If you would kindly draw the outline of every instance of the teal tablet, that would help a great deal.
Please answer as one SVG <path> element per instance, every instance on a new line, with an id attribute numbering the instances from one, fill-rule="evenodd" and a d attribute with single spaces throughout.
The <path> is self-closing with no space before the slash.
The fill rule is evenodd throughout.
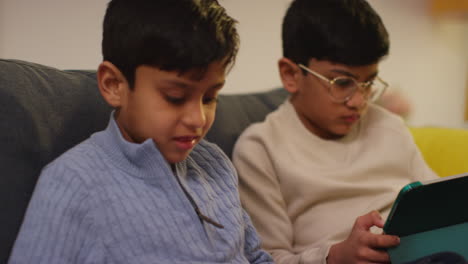
<path id="1" fill-rule="evenodd" d="M 400 236 L 401 242 L 399 246 L 388 250 L 393 263 L 402 263 L 416 259 L 423 256 L 438 252 L 449 251 L 455 252 L 463 256 L 468 259 L 468 173 L 438 179 L 425 182 L 415 182 L 407 185 L 402 188 L 395 201 L 385 224 L 384 229 L 384 233 Z"/>

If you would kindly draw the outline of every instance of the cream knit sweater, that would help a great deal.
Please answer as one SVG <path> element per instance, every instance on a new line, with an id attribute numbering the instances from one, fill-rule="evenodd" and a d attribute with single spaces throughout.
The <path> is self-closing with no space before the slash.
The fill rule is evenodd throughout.
<path id="1" fill-rule="evenodd" d="M 386 218 L 400 188 L 413 181 L 437 178 L 435 174 L 425 163 L 411 135 L 400 118 L 377 106 L 370 105 L 368 112 L 350 134 L 339 140 L 324 140 L 309 132 L 301 122 L 290 102 L 286 101 L 279 109 L 268 115 L 264 122 L 252 125 L 241 135 L 234 149 L 233 160 L 239 174 L 241 199 L 262 239 L 262 246 L 271 253 L 277 263 L 325 263 L 330 246 L 347 238 L 356 218 L 373 210 L 377 210 Z"/>

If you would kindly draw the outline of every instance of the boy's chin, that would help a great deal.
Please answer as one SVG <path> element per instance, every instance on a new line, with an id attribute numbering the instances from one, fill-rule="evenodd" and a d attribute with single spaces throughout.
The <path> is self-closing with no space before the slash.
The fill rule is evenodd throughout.
<path id="1" fill-rule="evenodd" d="M 340 139 L 346 136 L 349 133 L 330 133 L 329 138 L 329 139 L 336 140 Z"/>
<path id="2" fill-rule="evenodd" d="M 191 151 L 187 151 L 189 152 L 183 154 L 179 153 L 176 154 L 164 155 L 164 157 L 168 163 L 172 165 L 173 164 L 181 162 L 185 160 L 189 155 Z"/>
<path id="3" fill-rule="evenodd" d="M 340 139 L 344 137 L 350 133 L 352 129 L 352 127 L 348 127 L 350 128 L 344 128 L 336 129 L 332 131 L 329 131 L 329 135 L 330 139 Z"/>

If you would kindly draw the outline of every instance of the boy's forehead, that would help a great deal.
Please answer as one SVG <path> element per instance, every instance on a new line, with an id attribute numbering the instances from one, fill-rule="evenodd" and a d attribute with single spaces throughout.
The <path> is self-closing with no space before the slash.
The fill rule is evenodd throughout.
<path id="1" fill-rule="evenodd" d="M 165 70 L 155 66 L 143 65 L 140 67 L 140 73 L 135 76 L 142 81 L 153 79 L 153 81 L 163 84 L 167 84 L 173 87 L 185 88 L 195 86 L 199 83 L 203 83 L 211 87 L 223 86 L 225 82 L 226 72 L 226 64 L 211 64 L 206 67 L 200 67 L 187 70 Z"/>
<path id="2" fill-rule="evenodd" d="M 212 76 L 225 79 L 223 78 L 226 74 L 227 69 L 227 65 L 225 63 L 221 62 L 215 62 L 213 63 L 212 63 L 207 66 L 189 69 L 184 71 L 178 71 L 178 75 L 181 77 L 189 79 L 193 81 L 200 81 L 207 77 L 208 76 Z"/>
<path id="3" fill-rule="evenodd" d="M 199 81 L 203 79 L 207 74 L 208 72 L 208 68 L 206 67 L 202 67 L 204 68 L 195 68 L 184 71 L 179 71 L 178 74 L 179 77 L 187 78 L 193 81 Z"/>
<path id="4" fill-rule="evenodd" d="M 200 81 L 206 78 L 211 79 L 224 79 L 227 73 L 230 64 L 223 60 L 222 60 L 212 62 L 207 65 L 185 69 L 176 69 L 168 67 L 157 65 L 142 64 L 136 67 L 137 72 L 146 72 L 151 76 L 156 77 L 150 72 L 156 73 L 158 72 L 164 74 L 162 75 L 170 76 L 191 81 L 196 82 Z M 144 77 L 149 77 L 146 73 Z M 138 73 L 135 77 L 138 78 Z"/>
<path id="5" fill-rule="evenodd" d="M 317 67 L 317 65 L 321 65 L 326 67 L 332 72 L 344 75 L 358 79 L 362 77 L 367 78 L 375 77 L 378 73 L 378 70 L 380 62 L 377 62 L 364 65 L 351 65 L 333 61 L 329 60 L 318 60 L 314 58 L 309 60 L 309 66 L 313 67 Z"/>

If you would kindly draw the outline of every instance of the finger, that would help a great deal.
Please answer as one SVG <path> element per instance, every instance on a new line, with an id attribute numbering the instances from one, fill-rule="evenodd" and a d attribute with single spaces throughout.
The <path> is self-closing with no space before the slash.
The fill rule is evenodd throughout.
<path id="1" fill-rule="evenodd" d="M 377 234 L 368 234 L 370 235 L 363 237 L 368 241 L 364 241 L 365 244 L 371 248 L 381 249 L 385 249 L 393 247 L 398 246 L 400 242 L 400 238 L 398 236 Z"/>
<path id="2" fill-rule="evenodd" d="M 358 217 L 355 223 L 355 227 L 361 228 L 367 231 L 373 226 L 376 226 L 382 228 L 384 225 L 383 219 L 377 211 L 373 211 L 369 213 L 362 216 Z"/>
<path id="3" fill-rule="evenodd" d="M 377 250 L 369 248 L 361 248 L 357 253 L 357 258 L 363 261 L 363 262 L 378 263 L 388 263 L 390 262 L 390 258 L 387 252 L 383 250 Z"/>

